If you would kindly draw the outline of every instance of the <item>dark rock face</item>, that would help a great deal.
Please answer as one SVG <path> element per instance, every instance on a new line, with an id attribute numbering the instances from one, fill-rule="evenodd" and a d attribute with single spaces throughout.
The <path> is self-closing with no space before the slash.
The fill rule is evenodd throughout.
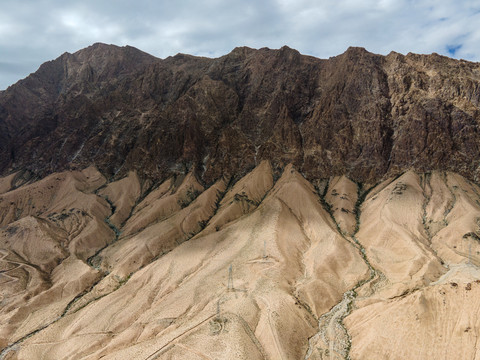
<path id="1" fill-rule="evenodd" d="M 158 179 L 195 167 L 198 176 L 208 183 L 224 175 L 239 177 L 263 159 L 270 159 L 277 170 L 292 162 L 310 180 L 342 174 L 361 182 L 375 182 L 387 175 L 394 175 L 409 168 L 425 171 L 436 169 L 455 171 L 477 181 L 480 177 L 479 150 L 480 64 L 450 59 L 437 55 L 391 54 L 384 56 L 372 54 L 360 48 L 349 48 L 344 54 L 325 60 L 302 55 L 286 47 L 279 50 L 236 48 L 229 54 L 216 59 L 201 58 L 181 54 L 161 60 L 133 48 L 97 44 L 72 54 L 66 54 L 41 66 L 37 72 L 0 93 L 0 175 L 20 169 L 27 169 L 41 175 L 54 171 L 94 164 L 106 175 L 119 177 L 134 168 L 145 178 Z"/>

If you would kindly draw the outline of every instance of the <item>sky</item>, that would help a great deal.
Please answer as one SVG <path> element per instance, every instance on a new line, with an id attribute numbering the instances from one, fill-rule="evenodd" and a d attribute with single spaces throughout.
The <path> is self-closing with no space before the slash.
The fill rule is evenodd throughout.
<path id="1" fill-rule="evenodd" d="M 343 53 L 350 46 L 361 46 L 374 53 L 387 55 L 391 50 L 405 54 L 409 52 L 428 54 L 434 52 L 451 57 L 480 62 L 480 1 L 476 0 L 224 0 L 94 0 L 71 1 L 59 0 L 2 0 L 0 8 L 0 91 L 38 69 L 43 62 L 54 59 L 66 52 L 72 53 L 97 42 L 122 46 L 129 45 L 161 58 L 181 53 L 212 57 L 222 56 L 238 46 L 279 48 L 286 45 L 305 54 L 326 58 Z"/>

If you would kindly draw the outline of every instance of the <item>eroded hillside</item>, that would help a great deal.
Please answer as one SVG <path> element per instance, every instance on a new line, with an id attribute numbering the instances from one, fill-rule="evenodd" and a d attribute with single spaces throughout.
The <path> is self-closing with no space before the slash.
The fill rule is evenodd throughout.
<path id="1" fill-rule="evenodd" d="M 422 173 L 408 171 L 367 188 L 343 176 L 311 184 L 290 164 L 276 177 L 269 161 L 264 161 L 238 181 L 223 177 L 208 187 L 190 172 L 157 183 L 143 179 L 134 172 L 111 183 L 94 168 L 54 174 L 39 180 L 20 173 L 0 179 L 0 330 L 1 359 L 375 359 L 476 358 L 480 285 L 480 187 L 457 174 L 437 171 Z"/>

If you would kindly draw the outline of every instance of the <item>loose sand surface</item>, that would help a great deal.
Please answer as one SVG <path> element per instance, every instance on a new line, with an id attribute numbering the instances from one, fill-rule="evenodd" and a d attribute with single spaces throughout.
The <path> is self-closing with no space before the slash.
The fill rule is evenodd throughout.
<path id="1" fill-rule="evenodd" d="M 94 167 L 79 171 L 53 174 L 39 181 L 23 180 L 16 173 L 0 181 L 0 359 L 346 359 L 480 359 L 476 351 L 480 325 L 477 315 L 480 309 L 480 188 L 456 174 L 439 172 L 420 174 L 410 171 L 397 178 L 388 179 L 370 189 L 360 188 L 345 176 L 330 178 L 326 189 L 317 189 L 290 165 L 276 181 L 270 164 L 266 160 L 236 183 L 224 178 L 209 186 L 200 183 L 192 173 L 156 184 L 144 184 L 135 172 L 110 184 Z"/>

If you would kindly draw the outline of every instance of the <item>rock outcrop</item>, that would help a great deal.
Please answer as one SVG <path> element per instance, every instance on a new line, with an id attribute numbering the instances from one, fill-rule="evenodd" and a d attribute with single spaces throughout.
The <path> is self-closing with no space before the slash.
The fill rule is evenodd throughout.
<path id="1" fill-rule="evenodd" d="M 135 169 L 142 179 L 163 180 L 173 175 L 193 171 L 208 185 L 225 175 L 239 178 L 265 159 L 271 161 L 276 177 L 288 163 L 293 163 L 309 180 L 345 175 L 356 181 L 372 183 L 410 168 L 423 171 L 438 169 L 455 171 L 473 180 L 479 179 L 480 65 L 436 55 L 392 54 L 385 56 L 372 54 L 361 48 L 349 48 L 344 54 L 325 60 L 302 55 L 286 46 L 278 50 L 239 48 L 218 59 L 201 58 L 181 54 L 161 60 L 130 47 L 97 44 L 72 54 L 66 54 L 41 66 L 37 72 L 0 93 L 0 175 L 27 169 L 40 176 L 57 171 L 94 165 L 109 178 L 121 178 Z"/>

